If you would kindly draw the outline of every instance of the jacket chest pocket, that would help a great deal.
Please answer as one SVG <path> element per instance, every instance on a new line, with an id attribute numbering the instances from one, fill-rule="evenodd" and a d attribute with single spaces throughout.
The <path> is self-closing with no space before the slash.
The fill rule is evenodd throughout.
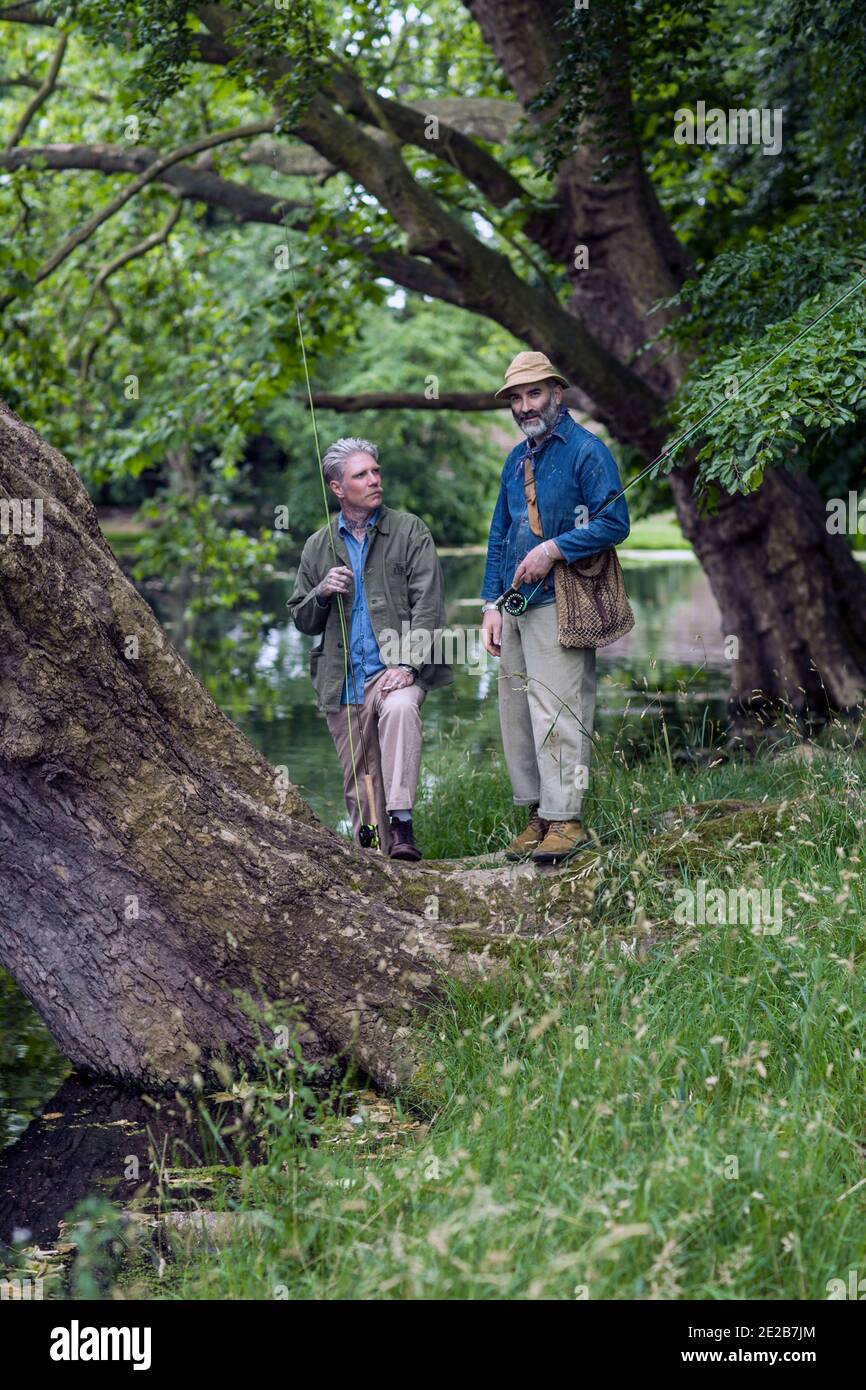
<path id="1" fill-rule="evenodd" d="M 407 566 L 405 562 L 396 560 L 388 562 L 386 569 L 386 579 L 392 600 L 399 611 L 408 617 L 409 611 L 409 599 Z"/>

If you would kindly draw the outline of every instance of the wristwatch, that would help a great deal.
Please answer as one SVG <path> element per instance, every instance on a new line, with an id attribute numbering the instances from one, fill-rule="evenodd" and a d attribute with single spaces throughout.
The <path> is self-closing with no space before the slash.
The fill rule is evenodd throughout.
<path id="1" fill-rule="evenodd" d="M 499 608 L 498 604 L 494 602 L 484 602 L 482 609 L 482 613 L 494 611 L 498 612 Z"/>

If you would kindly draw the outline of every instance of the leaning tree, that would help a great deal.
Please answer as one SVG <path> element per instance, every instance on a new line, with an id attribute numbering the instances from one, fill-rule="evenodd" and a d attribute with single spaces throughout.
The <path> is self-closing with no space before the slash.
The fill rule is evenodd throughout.
<path id="1" fill-rule="evenodd" d="M 120 569 L 102 535 L 93 505 L 70 462 L 0 401 L 0 961 L 34 1004 L 66 1056 L 80 1069 L 151 1087 L 187 1084 L 195 1072 L 212 1076 L 214 1063 L 253 1062 L 258 1041 L 273 1031 L 273 1006 L 285 1007 L 305 1059 L 351 1058 L 385 1089 L 413 1074 L 418 1016 L 440 997 L 447 978 L 471 979 L 500 968 L 507 939 L 531 937 L 547 949 L 578 926 L 588 905 L 585 873 L 541 875 L 529 868 L 458 862 L 404 866 L 359 848 L 319 823 L 281 769 L 272 767 L 217 707 L 164 635 L 149 607 Z"/>
<path id="2" fill-rule="evenodd" d="M 311 5 L 302 0 L 274 9 L 257 5 L 72 1 L 71 12 L 99 39 L 142 46 L 151 56 L 139 79 L 166 80 L 168 93 L 206 67 L 223 70 L 262 98 L 262 120 L 165 148 L 78 144 L 30 145 L 23 139 L 34 110 L 49 100 L 63 58 L 62 43 L 0 160 L 2 168 L 87 169 L 127 178 L 120 193 L 58 245 L 32 278 L 37 286 L 89 238 L 114 209 L 151 181 L 170 187 L 179 198 L 230 210 L 238 221 L 291 222 L 303 234 L 307 211 L 217 172 L 213 154 L 233 141 L 248 142 L 247 159 L 314 183 L 340 175 L 351 192 L 372 200 L 371 231 L 347 233 L 345 252 L 363 256 L 371 274 L 493 320 L 556 361 L 576 386 L 576 401 L 615 436 L 650 460 L 665 446 L 664 410 L 689 374 L 691 351 L 663 349 L 654 339 L 676 311 L 651 308 L 670 299 L 691 273 L 688 255 L 659 199 L 633 119 L 632 69 L 625 0 L 590 7 L 590 19 L 601 19 L 608 46 L 603 111 L 587 111 L 553 163 L 551 199 L 538 203 L 505 158 L 496 157 L 489 142 L 503 146 L 517 116 L 525 116 L 530 144 L 568 111 L 567 92 L 540 106 L 562 56 L 563 26 L 575 9 L 565 0 L 465 0 L 515 99 L 402 101 L 365 79 L 365 67 L 323 36 Z M 724 495 L 713 515 L 702 512 L 696 496 L 697 466 L 685 455 L 669 478 L 680 522 L 704 567 L 721 610 L 723 631 L 739 638 L 731 691 L 734 707 L 746 715 L 785 700 L 796 710 L 854 707 L 866 693 L 866 580 L 842 535 L 828 535 L 820 493 L 804 471 L 768 470 L 756 492 Z M 520 212 L 520 255 L 509 238 L 483 236 L 466 212 L 480 198 L 494 224 Z M 9 22 L 52 25 L 52 5 L 13 4 L 0 11 Z M 389 402 L 399 407 L 464 403 L 400 395 Z M 565 301 L 545 271 L 552 265 L 569 286 Z M 416 166 L 430 160 L 444 173 L 441 182 Z M 574 256 L 579 245 L 589 252 L 589 265 Z M 376 408 L 390 404 L 380 391 Z"/>

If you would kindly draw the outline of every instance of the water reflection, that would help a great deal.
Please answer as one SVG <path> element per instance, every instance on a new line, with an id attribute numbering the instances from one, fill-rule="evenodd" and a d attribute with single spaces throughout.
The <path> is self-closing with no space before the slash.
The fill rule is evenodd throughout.
<path id="1" fill-rule="evenodd" d="M 51 1243 L 57 1239 L 59 1223 L 79 1200 L 99 1190 L 121 1205 L 151 1212 L 166 1204 L 160 1181 L 173 1185 L 175 1195 L 209 1196 L 209 1177 L 202 1172 L 200 1185 L 172 1178 L 175 1171 L 236 1164 L 242 1155 L 258 1153 L 256 1137 L 246 1133 L 239 1102 L 213 1103 L 207 1113 L 174 1097 L 151 1097 L 75 1075 L 69 1077 L 25 1134 L 0 1160 L 0 1245 Z"/>

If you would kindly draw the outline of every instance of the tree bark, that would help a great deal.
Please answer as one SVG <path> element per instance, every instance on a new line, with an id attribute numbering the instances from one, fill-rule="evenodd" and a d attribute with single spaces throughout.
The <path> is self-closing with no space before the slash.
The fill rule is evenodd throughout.
<path id="1" fill-rule="evenodd" d="M 446 974 L 468 979 L 488 971 L 512 933 L 549 937 L 581 916 L 589 890 L 575 878 L 455 864 L 402 866 L 356 847 L 320 825 L 289 780 L 263 758 L 219 710 L 163 635 L 149 608 L 120 570 L 99 530 L 94 508 L 70 464 L 0 401 L 0 498 L 43 503 L 42 540 L 31 546 L 7 517 L 0 532 L 0 961 L 38 1009 L 62 1050 L 82 1070 L 149 1087 L 181 1086 L 222 1058 L 230 1064 L 253 1059 L 259 1031 L 242 1001 L 284 1001 L 304 1013 L 297 1031 L 305 1056 L 317 1060 L 339 1054 L 353 1058 L 383 1088 L 395 1087 L 413 1071 L 412 1024 L 440 995 Z"/>
<path id="2" fill-rule="evenodd" d="M 776 470 L 768 472 L 760 489 L 747 497 L 723 495 L 714 518 L 701 518 L 693 501 L 694 465 L 670 478 L 685 534 L 693 544 L 721 606 L 724 636 L 734 637 L 730 710 L 739 732 L 755 731 L 773 722 L 782 702 L 808 732 L 820 725 L 832 711 L 850 713 L 863 702 L 866 673 L 866 579 L 845 538 L 827 533 L 823 501 L 807 475 Z"/>

